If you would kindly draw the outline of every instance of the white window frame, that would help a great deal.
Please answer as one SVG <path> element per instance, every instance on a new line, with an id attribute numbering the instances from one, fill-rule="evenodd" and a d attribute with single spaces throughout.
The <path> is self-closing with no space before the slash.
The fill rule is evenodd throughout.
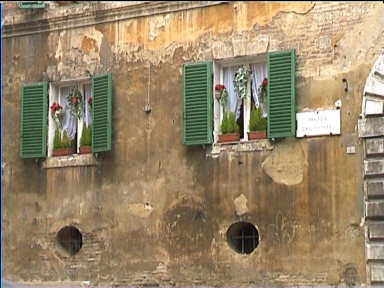
<path id="1" fill-rule="evenodd" d="M 213 111 L 214 127 L 213 132 L 214 140 L 214 144 L 218 144 L 218 136 L 220 133 L 220 128 L 223 116 L 223 109 L 219 101 L 215 97 L 215 86 L 218 84 L 223 84 L 224 80 L 223 74 L 223 68 L 228 67 L 241 65 L 246 64 L 250 64 L 267 63 L 267 52 L 262 54 L 254 55 L 250 56 L 234 57 L 230 58 L 220 59 L 213 61 L 213 75 L 214 73 L 213 82 L 213 104 L 214 102 Z M 251 81 L 248 81 L 247 96 L 244 102 L 243 110 L 243 133 L 244 137 L 239 142 L 248 142 L 249 123 L 251 104 Z"/>
<path id="2" fill-rule="evenodd" d="M 59 101 L 61 92 L 61 88 L 75 85 L 75 84 L 79 85 L 81 90 L 84 98 L 84 86 L 88 85 L 92 86 L 91 78 L 83 78 L 79 79 L 74 79 L 66 80 L 58 82 L 53 82 L 49 83 L 49 99 L 48 114 L 49 112 L 48 119 L 48 157 L 52 157 L 53 149 L 53 142 L 55 133 L 56 125 L 54 120 L 52 119 L 50 107 L 54 102 L 58 102 L 61 106 L 62 105 Z M 76 142 L 77 140 L 76 154 L 79 154 L 80 141 L 83 128 L 83 121 L 78 121 L 77 130 L 77 137 Z M 72 155 L 64 156 L 65 157 L 69 157 Z M 84 101 L 88 101 L 85 98 Z"/>

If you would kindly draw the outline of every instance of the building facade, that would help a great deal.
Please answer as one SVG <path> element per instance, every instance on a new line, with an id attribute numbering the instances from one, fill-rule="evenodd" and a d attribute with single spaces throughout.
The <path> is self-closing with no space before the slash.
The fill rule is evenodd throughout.
<path id="1" fill-rule="evenodd" d="M 63 2 L 48 1 L 40 8 L 23 8 L 12 2 L 6 5 L 3 41 L 4 53 L 4 220 L 4 276 L 9 283 L 69 285 L 116 286 L 205 286 L 380 285 L 384 280 L 381 218 L 383 214 L 381 199 L 384 193 L 381 178 L 383 145 L 381 87 L 384 5 L 380 2 L 251 2 L 205 1 Z M 241 139 L 222 144 L 219 139 L 226 108 L 235 114 Z M 257 105 L 267 116 L 267 139 L 249 140 L 253 108 Z M 249 67 L 243 98 L 239 101 L 234 78 L 240 75 L 239 67 Z M 227 104 L 223 105 L 223 93 L 216 93 L 216 86 L 224 84 L 228 92 Z M 265 77 L 268 81 L 266 101 L 259 95 Z M 92 153 L 81 154 L 80 148 L 88 144 Z M 70 155 L 57 156 L 59 147 L 67 151 Z"/>

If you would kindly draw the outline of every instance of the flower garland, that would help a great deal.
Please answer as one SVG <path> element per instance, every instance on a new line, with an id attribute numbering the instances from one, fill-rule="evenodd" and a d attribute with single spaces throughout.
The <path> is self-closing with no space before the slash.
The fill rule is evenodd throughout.
<path id="1" fill-rule="evenodd" d="M 235 74 L 233 81 L 237 94 L 238 98 L 242 99 L 247 96 L 247 86 L 249 78 L 251 71 L 248 65 L 244 65 L 239 68 Z"/>
<path id="2" fill-rule="evenodd" d="M 73 86 L 68 96 L 67 95 L 67 99 L 72 115 L 77 116 L 78 119 L 80 120 L 82 116 L 83 110 L 83 98 L 81 93 L 77 86 Z"/>
<path id="3" fill-rule="evenodd" d="M 64 117 L 65 112 L 63 110 L 62 106 L 60 105 L 56 102 L 55 102 L 51 105 L 50 110 L 51 108 L 51 116 L 55 122 L 55 123 L 57 127 L 58 128 L 62 129 L 63 125 L 62 124 Z"/>

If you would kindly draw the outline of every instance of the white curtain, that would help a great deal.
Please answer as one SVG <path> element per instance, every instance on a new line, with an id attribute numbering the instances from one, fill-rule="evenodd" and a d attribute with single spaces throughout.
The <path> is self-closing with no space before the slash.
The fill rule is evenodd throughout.
<path id="1" fill-rule="evenodd" d="M 75 138 L 77 129 L 77 117 L 71 113 L 70 105 L 68 104 L 67 100 L 67 96 L 68 96 L 70 91 L 70 87 L 62 87 L 61 90 L 61 96 L 60 103 L 63 108 L 65 113 L 63 121 L 63 131 L 66 131 L 68 136 L 72 140 Z"/>
<path id="2" fill-rule="evenodd" d="M 83 112 L 84 118 L 84 122 L 86 126 L 90 126 L 92 123 L 92 109 L 88 102 L 89 97 L 91 97 L 92 96 L 91 85 L 85 85 L 84 94 L 84 114 Z"/>
<path id="3" fill-rule="evenodd" d="M 267 67 L 266 63 L 258 63 L 260 64 L 255 64 L 251 65 L 252 75 L 252 91 L 253 97 L 256 107 L 259 107 L 261 103 L 261 101 L 259 93 L 259 88 L 265 78 L 267 78 Z M 263 112 L 263 116 L 267 118 L 267 106 L 265 102 L 264 105 L 261 105 L 261 108 Z"/>
<path id="4" fill-rule="evenodd" d="M 226 88 L 228 92 L 228 105 L 229 111 L 237 113 L 236 114 L 236 119 L 238 119 L 240 115 L 241 104 L 241 100 L 237 98 L 237 96 L 233 82 L 234 76 L 236 71 L 239 67 L 235 66 L 237 67 L 225 67 L 223 70 L 223 79 L 224 83 L 223 84 Z"/>

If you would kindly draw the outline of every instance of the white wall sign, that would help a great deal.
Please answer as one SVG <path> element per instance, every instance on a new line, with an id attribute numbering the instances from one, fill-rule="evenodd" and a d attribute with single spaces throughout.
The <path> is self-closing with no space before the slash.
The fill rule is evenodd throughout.
<path id="1" fill-rule="evenodd" d="M 304 112 L 300 112 L 296 114 L 297 124 L 297 130 L 296 137 L 312 136 L 329 135 L 340 135 L 340 111 L 342 111 L 338 109 L 336 110 L 327 110 Z"/>

